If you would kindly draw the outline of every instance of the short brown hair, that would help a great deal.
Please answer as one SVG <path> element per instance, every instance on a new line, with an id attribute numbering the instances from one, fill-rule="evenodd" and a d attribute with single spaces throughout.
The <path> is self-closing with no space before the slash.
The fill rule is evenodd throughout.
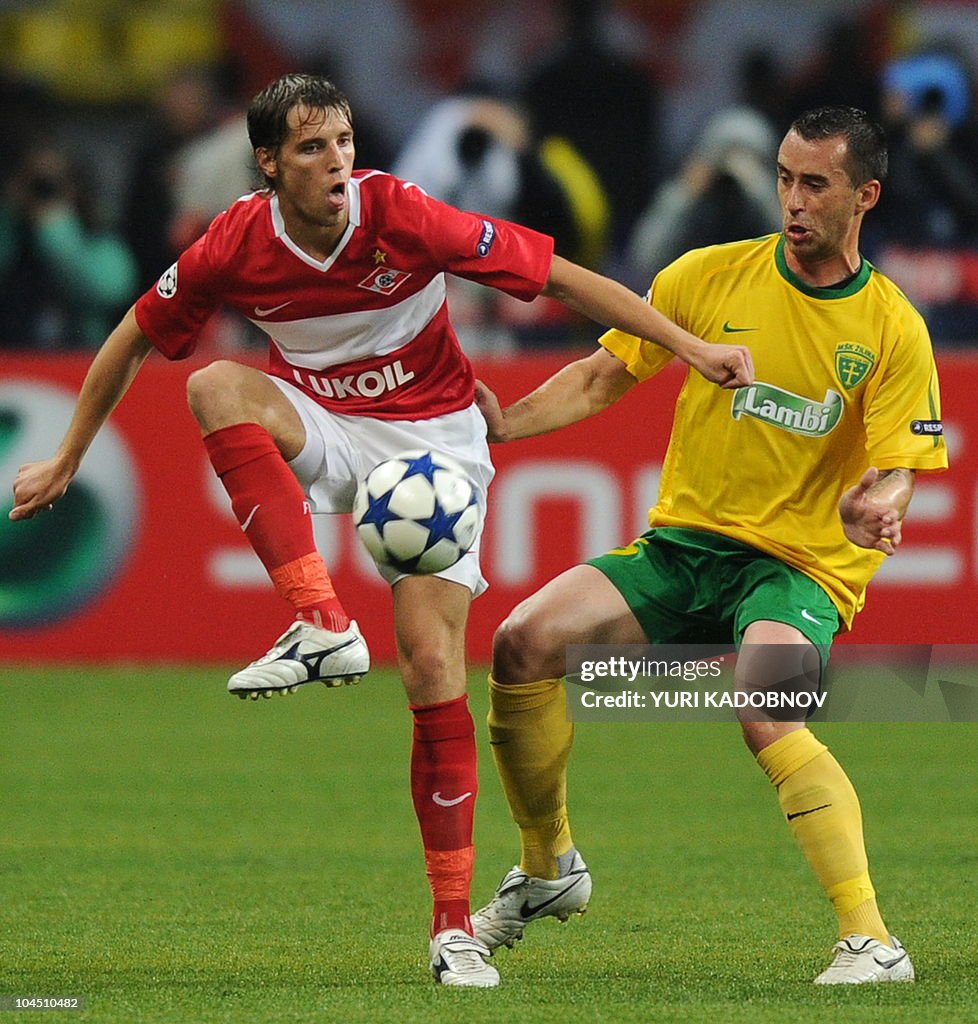
<path id="1" fill-rule="evenodd" d="M 352 126 L 352 116 L 349 100 L 330 80 L 317 76 L 299 73 L 290 73 L 271 83 L 252 100 L 247 113 L 247 123 L 249 138 L 254 150 L 261 148 L 275 150 L 283 143 L 289 133 L 288 114 L 295 106 L 302 105 L 317 111 L 335 111 L 344 117 Z M 274 188 L 274 182 L 266 177 L 265 184 Z"/>
<path id="2" fill-rule="evenodd" d="M 888 167 L 887 141 L 883 129 L 863 110 L 852 107 L 837 106 L 816 108 L 803 113 L 792 122 L 790 129 L 807 141 L 812 141 L 838 137 L 844 138 L 847 147 L 845 169 L 853 186 L 859 186 L 870 180 L 884 181 Z"/>

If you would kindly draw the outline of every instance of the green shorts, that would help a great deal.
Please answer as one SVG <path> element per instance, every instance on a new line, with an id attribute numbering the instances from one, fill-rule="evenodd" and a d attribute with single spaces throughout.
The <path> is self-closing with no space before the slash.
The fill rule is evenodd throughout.
<path id="1" fill-rule="evenodd" d="M 740 646 L 746 628 L 754 621 L 770 620 L 794 626 L 819 649 L 824 667 L 834 635 L 841 626 L 838 611 L 824 589 L 808 576 L 776 558 L 739 541 L 709 531 L 668 527 L 651 529 L 628 546 L 591 559 L 588 563 L 602 571 L 621 593 L 652 644 L 711 644 Z"/>

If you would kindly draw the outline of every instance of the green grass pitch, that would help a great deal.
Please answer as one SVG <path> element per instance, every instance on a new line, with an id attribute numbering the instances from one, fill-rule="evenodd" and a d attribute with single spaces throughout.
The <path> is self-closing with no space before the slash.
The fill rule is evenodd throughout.
<path id="1" fill-rule="evenodd" d="M 884 914 L 916 960 L 918 984 L 838 991 L 811 986 L 834 940 L 833 916 L 780 818 L 774 793 L 730 725 L 579 725 L 571 775 L 571 808 L 577 841 L 594 872 L 595 892 L 588 915 L 562 926 L 550 919 L 530 927 L 522 947 L 496 955 L 503 985 L 495 991 L 442 991 L 427 976 L 426 931 L 429 900 L 408 786 L 409 718 L 396 675 L 381 669 L 357 687 L 331 691 L 319 686 L 287 699 L 239 703 L 224 692 L 226 674 L 216 669 L 107 668 L 23 670 L 6 667 L 0 678 L 0 995 L 82 995 L 84 1012 L 0 1013 L 0 1020 L 276 1024 L 280 1022 L 663 1022 L 907 1024 L 978 1021 L 978 775 L 975 725 L 825 725 L 817 729 L 849 771 L 862 797 L 873 872 Z M 477 810 L 475 901 L 482 903 L 517 855 L 516 839 L 486 744 L 484 675 L 472 673 L 482 784 Z"/>

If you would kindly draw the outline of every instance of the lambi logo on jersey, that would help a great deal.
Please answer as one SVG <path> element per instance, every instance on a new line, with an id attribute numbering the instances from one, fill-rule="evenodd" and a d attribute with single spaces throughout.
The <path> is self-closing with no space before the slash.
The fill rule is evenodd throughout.
<path id="1" fill-rule="evenodd" d="M 173 298 L 177 290 L 178 265 L 175 261 L 171 267 L 166 270 L 157 283 L 157 291 L 159 295 L 165 299 Z"/>
<path id="2" fill-rule="evenodd" d="M 364 280 L 359 283 L 358 287 L 385 295 L 390 295 L 411 276 L 411 273 L 384 266 L 379 266 L 370 273 Z"/>
<path id="3" fill-rule="evenodd" d="M 738 390 L 734 395 L 731 408 L 731 415 L 736 421 L 745 416 L 762 421 L 789 432 L 811 437 L 825 436 L 833 430 L 841 418 L 844 406 L 842 396 L 831 388 L 827 389 L 823 400 L 814 400 L 757 380 L 753 385 Z"/>
<path id="4" fill-rule="evenodd" d="M 835 352 L 835 368 L 838 379 L 846 390 L 851 390 L 862 383 L 874 366 L 876 359 L 876 354 L 866 347 L 853 343 L 842 343 L 837 346 Z"/>

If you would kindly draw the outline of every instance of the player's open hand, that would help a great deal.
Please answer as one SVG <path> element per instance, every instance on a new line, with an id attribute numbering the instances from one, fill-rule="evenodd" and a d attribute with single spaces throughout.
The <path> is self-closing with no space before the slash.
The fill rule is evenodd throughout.
<path id="1" fill-rule="evenodd" d="M 707 379 L 724 389 L 735 389 L 751 384 L 754 380 L 754 367 L 750 351 L 746 346 L 703 343 L 690 360 L 691 365 Z"/>
<path id="2" fill-rule="evenodd" d="M 50 510 L 55 502 L 63 496 L 75 472 L 65 465 L 61 458 L 55 457 L 40 462 L 26 464 L 20 468 L 13 485 L 14 505 L 9 514 L 9 519 L 16 521 L 31 518 L 41 512 Z"/>
<path id="3" fill-rule="evenodd" d="M 475 384 L 475 402 L 486 421 L 488 430 L 487 438 L 490 443 L 502 442 L 507 440 L 505 414 L 502 409 L 495 393 L 481 381 L 477 380 Z"/>
<path id="4" fill-rule="evenodd" d="M 844 492 L 839 503 L 839 510 L 845 535 L 853 543 L 864 548 L 877 550 L 892 556 L 902 540 L 902 521 L 897 507 L 891 497 L 876 486 L 881 477 L 877 467 L 869 467 L 857 484 Z"/>

